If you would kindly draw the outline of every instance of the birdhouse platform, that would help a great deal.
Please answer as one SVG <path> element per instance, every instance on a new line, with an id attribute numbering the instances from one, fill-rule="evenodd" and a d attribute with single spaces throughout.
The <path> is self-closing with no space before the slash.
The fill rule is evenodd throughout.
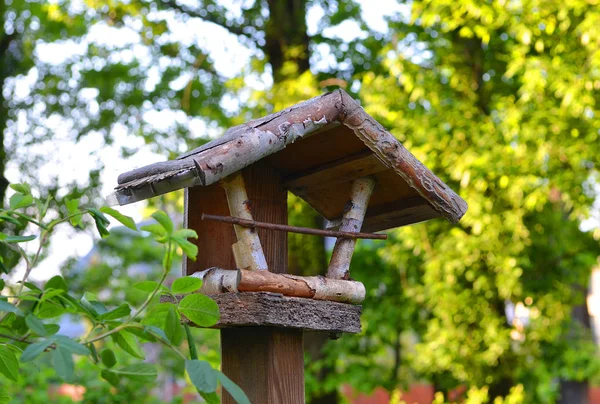
<path id="1" fill-rule="evenodd" d="M 454 224 L 465 214 L 468 204 L 419 161 L 392 135 L 363 110 L 359 103 L 342 90 L 336 90 L 281 111 L 227 130 L 224 135 L 170 161 L 157 163 L 122 174 L 115 191 L 115 199 L 122 205 L 185 188 L 185 226 L 198 232 L 196 261 L 186 260 L 182 273 L 203 278 L 201 293 L 209 295 L 219 304 L 223 371 L 248 394 L 253 403 L 304 403 L 302 334 L 307 330 L 334 333 L 360 331 L 360 305 L 366 294 L 363 284 L 352 279 L 348 270 L 357 238 L 383 239 L 387 236 L 376 232 L 437 218 L 445 218 Z M 309 277 L 288 274 L 287 232 L 294 232 L 337 238 L 327 271 L 319 276 Z M 288 226 L 287 196 L 289 191 L 302 198 L 328 221 L 324 229 L 311 229 Z M 225 394 L 222 402 L 231 403 L 233 399 Z"/>

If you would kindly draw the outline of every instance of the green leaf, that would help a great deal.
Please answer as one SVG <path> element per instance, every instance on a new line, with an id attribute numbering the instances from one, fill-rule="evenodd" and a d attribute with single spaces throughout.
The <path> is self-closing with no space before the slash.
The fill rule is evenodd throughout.
<path id="1" fill-rule="evenodd" d="M 35 316 L 30 314 L 25 317 L 25 321 L 30 330 L 40 336 L 46 336 L 47 334 L 46 328 L 45 328 L 43 323 L 36 317 Z"/>
<path id="2" fill-rule="evenodd" d="M 165 229 L 159 224 L 149 224 L 151 225 L 146 225 L 141 227 L 140 230 L 149 232 L 150 233 L 156 237 L 161 238 L 166 237 L 167 233 Z"/>
<path id="3" fill-rule="evenodd" d="M 186 316 L 190 321 L 199 326 L 205 327 L 209 327 L 217 323 L 220 317 L 219 308 L 217 304 L 213 300 L 206 296 L 201 294 L 191 294 L 184 297 L 179 304 L 179 309 L 180 313 Z"/>
<path id="4" fill-rule="evenodd" d="M 121 318 L 129 315 L 131 311 L 131 307 L 127 304 L 125 303 L 112 310 L 106 312 L 99 316 L 98 315 L 98 320 L 112 320 Z"/>
<path id="5" fill-rule="evenodd" d="M 159 304 L 152 305 L 147 311 L 142 321 L 143 325 L 150 325 L 155 326 L 160 328 L 164 328 L 167 315 L 170 307 L 175 307 L 174 303 L 157 303 Z"/>
<path id="6" fill-rule="evenodd" d="M 118 221 L 125 226 L 135 231 L 137 231 L 136 225 L 133 219 L 130 217 L 122 214 L 116 210 L 105 206 L 100 209 L 100 211 L 112 217 Z"/>
<path id="7" fill-rule="evenodd" d="M 135 357 L 140 359 L 144 359 L 144 355 L 138 342 L 136 337 L 130 333 L 125 331 L 121 331 L 111 335 L 111 337 L 116 344 L 122 349 L 129 354 Z"/>
<path id="8" fill-rule="evenodd" d="M 215 391 L 217 387 L 217 375 L 214 370 L 208 362 L 200 360 L 186 360 L 185 365 L 186 371 L 193 385 L 200 391 L 206 393 L 210 393 Z"/>
<path id="9" fill-rule="evenodd" d="M 154 336 L 159 338 L 166 342 L 169 342 L 169 339 L 166 334 L 163 330 L 155 326 L 149 325 L 145 326 L 144 328 L 148 334 L 149 333 Z"/>
<path id="10" fill-rule="evenodd" d="M 43 340 L 32 344 L 27 346 L 23 351 L 21 355 L 21 362 L 28 362 L 36 358 L 43 353 L 46 349 L 52 345 L 54 341 L 50 339 L 46 339 L 48 340 Z"/>
<path id="11" fill-rule="evenodd" d="M 14 381 L 18 381 L 19 377 L 19 362 L 14 352 L 10 348 L 5 345 L 0 345 L 0 373 L 9 379 Z"/>
<path id="12" fill-rule="evenodd" d="M 171 235 L 173 233 L 174 227 L 172 221 L 168 215 L 165 212 L 161 211 L 156 211 L 158 212 L 154 212 L 151 216 L 166 230 L 167 234 Z"/>
<path id="13" fill-rule="evenodd" d="M 198 247 L 194 244 L 185 239 L 172 237 L 173 241 L 180 247 L 185 255 L 193 261 L 195 261 L 198 253 Z"/>
<path id="14" fill-rule="evenodd" d="M 57 317 L 65 313 L 65 308 L 59 303 L 53 299 L 50 299 L 43 302 L 39 307 L 36 312 L 36 316 L 41 319 L 45 319 Z"/>
<path id="15" fill-rule="evenodd" d="M 61 276 L 57 275 L 49 279 L 46 283 L 44 287 L 45 290 L 51 289 L 55 289 L 59 290 L 68 291 L 68 287 L 65 280 Z"/>
<path id="16" fill-rule="evenodd" d="M 3 290 L 5 286 L 5 282 L 4 279 L 0 278 L 0 291 L 2 291 Z"/>
<path id="17" fill-rule="evenodd" d="M 96 316 L 104 314 L 108 311 L 104 305 L 100 302 L 96 300 L 96 296 L 92 293 L 86 292 L 80 301 L 83 307 L 84 307 Z"/>
<path id="18" fill-rule="evenodd" d="M 43 291 L 33 283 L 31 282 L 25 282 L 24 285 L 25 286 L 29 289 L 33 291 Z"/>
<path id="19" fill-rule="evenodd" d="M 137 363 L 135 364 L 129 365 L 121 368 L 117 370 L 111 370 L 116 374 L 129 379 L 148 383 L 156 380 L 157 375 L 157 371 L 155 366 L 149 363 Z"/>
<path id="20" fill-rule="evenodd" d="M 198 278 L 190 276 L 186 276 L 177 279 L 174 281 L 171 288 L 173 293 L 176 294 L 190 293 L 196 291 L 200 289 L 202 285 L 202 280 Z"/>
<path id="21" fill-rule="evenodd" d="M 14 210 L 30 206 L 33 202 L 34 200 L 33 196 L 29 194 L 25 195 L 20 193 L 15 193 L 17 194 L 12 195 L 9 201 L 9 205 L 11 210 Z"/>
<path id="22" fill-rule="evenodd" d="M 32 241 L 32 240 L 36 239 L 36 235 L 22 236 L 10 236 L 3 233 L 0 233 L 0 241 L 3 241 L 7 243 L 16 243 Z"/>
<path id="23" fill-rule="evenodd" d="M 7 390 L 0 385 L 0 404 L 9 404 L 11 400 L 11 397 Z"/>
<path id="24" fill-rule="evenodd" d="M 59 345 L 52 353 L 52 360 L 54 368 L 58 376 L 64 380 L 68 382 L 73 380 L 74 374 L 74 364 L 71 351 Z"/>
<path id="25" fill-rule="evenodd" d="M 223 373 L 217 370 L 215 370 L 218 379 L 221 383 L 223 387 L 234 399 L 238 404 L 250 404 L 250 400 L 241 388 L 230 379 Z"/>
<path id="26" fill-rule="evenodd" d="M 57 324 L 44 324 L 44 325 L 47 335 L 53 335 L 57 333 L 60 329 L 60 326 Z"/>
<path id="27" fill-rule="evenodd" d="M 116 386 L 115 387 L 119 385 L 120 379 L 114 372 L 107 370 L 102 370 L 101 373 L 102 378 L 109 382 L 112 386 Z"/>
<path id="28" fill-rule="evenodd" d="M 181 229 L 173 233 L 172 237 L 174 238 L 178 238 L 185 239 L 192 238 L 197 239 L 198 237 L 197 232 L 191 229 Z"/>
<path id="29" fill-rule="evenodd" d="M 174 305 L 171 305 L 168 310 L 165 323 L 165 333 L 169 341 L 174 345 L 179 345 L 183 338 L 183 330 L 181 322 Z"/>
<path id="30" fill-rule="evenodd" d="M 221 400 L 219 396 L 216 392 L 210 393 L 199 392 L 199 394 L 207 404 L 220 404 Z"/>
<path id="31" fill-rule="evenodd" d="M 105 216 L 102 212 L 97 209 L 93 208 L 87 208 L 88 212 L 90 213 L 94 220 L 98 231 L 102 238 L 106 237 L 110 234 L 106 227 L 111 223 Z"/>
<path id="32" fill-rule="evenodd" d="M 101 360 L 104 366 L 108 368 L 112 368 L 116 363 L 116 357 L 114 353 L 111 349 L 106 348 L 102 350 L 101 349 L 100 356 Z"/>
<path id="33" fill-rule="evenodd" d="M 49 205 L 52 199 L 51 195 L 43 202 L 37 198 L 35 201 L 36 205 L 38 209 L 38 217 L 40 221 L 45 217 L 48 210 Z"/>
<path id="34" fill-rule="evenodd" d="M 74 340 L 66 336 L 62 335 L 56 335 L 52 338 L 57 345 L 65 349 L 74 354 L 81 355 L 89 355 L 90 353 L 89 349 L 85 346 Z"/>
<path id="35" fill-rule="evenodd" d="M 5 301 L 0 299 L 0 311 L 8 312 L 18 314 L 16 315 L 21 315 L 21 311 L 15 306 Z"/>
<path id="36" fill-rule="evenodd" d="M 15 190 L 17 192 L 25 195 L 30 194 L 31 194 L 31 190 L 30 186 L 26 183 L 15 183 L 9 185 L 11 189 Z"/>
<path id="37" fill-rule="evenodd" d="M 142 281 L 133 285 L 133 287 L 137 289 L 148 293 L 152 293 L 160 283 L 153 281 Z M 169 290 L 163 285 L 161 285 L 160 290 Z"/>
<path id="38" fill-rule="evenodd" d="M 71 199 L 65 198 L 65 205 L 67 209 L 69 216 L 74 214 L 69 220 L 72 225 L 76 227 L 80 225 L 82 220 L 82 215 L 79 209 L 79 199 Z"/>
<path id="39" fill-rule="evenodd" d="M 0 214 L 0 220 L 3 221 L 9 222 L 18 226 L 21 227 L 22 225 L 20 221 L 16 219 L 11 216 L 3 214 Z"/>
<path id="40" fill-rule="evenodd" d="M 127 333 L 128 332 L 134 335 L 138 338 L 139 343 L 142 344 L 146 342 L 156 342 L 157 340 L 154 334 L 153 334 L 146 329 L 146 327 L 143 328 L 131 327 L 127 329 Z"/>
<path id="41" fill-rule="evenodd" d="M 64 294 L 65 292 L 64 290 L 60 289 L 55 289 L 49 288 L 51 289 L 45 289 L 41 297 L 40 302 L 43 302 Z"/>

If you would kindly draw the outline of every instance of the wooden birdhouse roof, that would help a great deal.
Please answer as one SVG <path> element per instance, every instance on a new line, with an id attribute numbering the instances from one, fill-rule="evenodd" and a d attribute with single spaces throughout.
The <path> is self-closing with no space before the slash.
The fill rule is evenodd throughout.
<path id="1" fill-rule="evenodd" d="M 328 227 L 335 227 L 343 214 L 353 180 L 369 175 L 375 176 L 377 182 L 363 225 L 363 231 L 379 231 L 441 217 L 457 223 L 467 210 L 467 203 L 419 161 L 396 139 L 368 114 L 355 100 L 342 90 L 336 90 L 259 119 L 231 128 L 222 136 L 171 161 L 156 163 L 127 172 L 119 176 L 115 194 L 118 204 L 124 205 L 183 188 L 210 185 L 262 159 L 269 163 L 280 173 L 283 185 L 292 192 L 305 200 L 330 222 Z"/>

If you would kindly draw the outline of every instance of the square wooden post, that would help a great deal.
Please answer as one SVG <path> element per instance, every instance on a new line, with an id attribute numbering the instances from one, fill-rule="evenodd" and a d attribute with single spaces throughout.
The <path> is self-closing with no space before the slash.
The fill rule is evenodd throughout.
<path id="1" fill-rule="evenodd" d="M 245 391 L 252 403 L 279 403 L 304 404 L 304 382 L 303 339 L 302 330 L 267 327 L 238 327 L 221 329 L 222 371 Z M 199 249 L 197 262 L 186 262 L 185 271 L 188 275 L 214 266 L 224 268 L 235 268 L 235 262 L 231 247 L 237 240 L 232 226 L 201 220 L 199 216 L 203 213 L 229 215 L 226 196 L 222 188 L 215 184 L 209 187 L 191 188 L 186 192 L 186 226 L 197 231 L 199 236 L 197 242 Z M 281 186 L 281 180 L 275 170 L 264 162 L 258 162 L 242 171 L 248 196 L 252 204 L 252 215 L 254 220 L 274 223 L 287 224 L 287 190 Z M 270 272 L 287 273 L 287 233 L 257 229 Z M 223 404 L 236 403 L 229 394 L 223 393 Z"/>

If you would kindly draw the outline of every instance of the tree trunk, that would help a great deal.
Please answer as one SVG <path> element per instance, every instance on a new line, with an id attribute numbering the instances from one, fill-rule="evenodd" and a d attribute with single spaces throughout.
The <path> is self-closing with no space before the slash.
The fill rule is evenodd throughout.
<path id="1" fill-rule="evenodd" d="M 11 74 L 14 69 L 15 60 L 9 56 L 10 46 L 16 38 L 16 33 L 7 34 L 3 28 L 0 32 L 0 206 L 3 205 L 6 190 L 8 186 L 8 182 L 4 175 L 6 166 L 6 152 L 4 142 L 4 130 L 5 132 L 8 116 L 8 108 L 7 101 L 3 95 L 4 84 L 7 77 Z M 0 1 L 0 16 L 4 17 L 5 12 L 5 5 L 4 1 Z M 2 18 L 2 22 L 4 23 L 4 18 Z"/>
<path id="2" fill-rule="evenodd" d="M 589 402 L 588 395 L 589 384 L 588 380 L 579 381 L 560 379 L 560 397 L 557 404 L 586 404 Z M 573 321 L 578 323 L 588 330 L 591 329 L 590 317 L 587 308 L 587 304 L 583 304 L 575 305 L 572 310 L 572 317 Z M 585 300 L 587 292 L 584 288 L 576 287 L 576 290 L 581 290 Z M 567 336 L 568 339 L 571 336 Z"/>
<path id="3" fill-rule="evenodd" d="M 269 13 L 270 17 L 265 30 L 266 40 L 263 48 L 272 67 L 274 82 L 279 82 L 294 71 L 286 71 L 286 62 L 291 62 L 297 66 L 297 76 L 310 69 L 309 60 L 309 37 L 307 32 L 306 13 L 306 0 L 268 0 Z"/>

